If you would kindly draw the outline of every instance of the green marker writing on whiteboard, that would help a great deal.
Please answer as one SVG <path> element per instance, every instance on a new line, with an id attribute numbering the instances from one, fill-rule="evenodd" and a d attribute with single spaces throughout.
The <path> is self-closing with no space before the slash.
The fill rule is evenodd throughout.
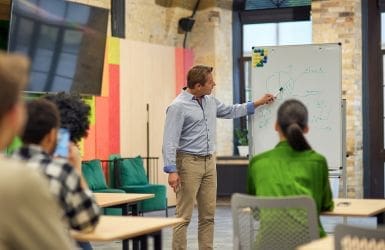
<path id="1" fill-rule="evenodd" d="M 280 92 L 281 93 L 283 91 L 283 87 L 280 87 L 278 91 L 274 94 L 274 98 L 276 98 Z"/>

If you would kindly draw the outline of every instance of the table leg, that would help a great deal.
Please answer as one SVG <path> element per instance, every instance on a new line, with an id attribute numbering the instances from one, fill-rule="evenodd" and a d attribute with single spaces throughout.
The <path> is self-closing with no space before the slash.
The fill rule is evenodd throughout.
<path id="1" fill-rule="evenodd" d="M 140 236 L 133 238 L 133 250 L 147 250 L 147 235 L 142 235 L 144 236 Z"/>
<path id="2" fill-rule="evenodd" d="M 122 249 L 125 250 L 129 250 L 129 241 L 126 239 L 122 241 Z"/>
<path id="3" fill-rule="evenodd" d="M 139 204 L 135 203 L 130 205 L 131 207 L 132 215 L 134 216 L 138 216 L 138 205 Z"/>
<path id="4" fill-rule="evenodd" d="M 123 204 L 122 209 L 122 214 L 123 216 L 127 216 L 128 214 L 128 209 L 129 205 L 127 204 Z"/>
<path id="5" fill-rule="evenodd" d="M 133 241 L 133 250 L 139 250 L 140 249 L 139 244 L 140 243 L 138 239 L 134 238 Z"/>
<path id="6" fill-rule="evenodd" d="M 154 241 L 154 249 L 157 250 L 161 250 L 162 248 L 162 236 L 161 231 L 157 231 L 159 232 L 155 232 L 153 235 Z"/>
<path id="7" fill-rule="evenodd" d="M 142 236 L 140 240 L 140 242 L 141 250 L 147 250 L 147 243 L 148 245 L 147 241 L 147 237 L 146 236 Z"/>
<path id="8" fill-rule="evenodd" d="M 377 225 L 383 225 L 384 223 L 384 221 L 385 213 L 381 213 L 377 215 L 376 214 L 377 220 Z"/>

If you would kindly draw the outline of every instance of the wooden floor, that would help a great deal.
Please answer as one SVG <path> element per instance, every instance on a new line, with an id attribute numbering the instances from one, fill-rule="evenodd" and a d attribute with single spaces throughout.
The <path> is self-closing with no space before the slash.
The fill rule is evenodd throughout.
<path id="1" fill-rule="evenodd" d="M 227 250 L 233 249 L 232 242 L 232 221 L 230 205 L 228 201 L 224 200 L 218 202 L 216 214 L 214 244 L 214 249 Z M 195 208 L 193 215 L 188 231 L 188 249 L 194 250 L 198 249 L 197 232 L 197 211 Z M 336 224 L 344 223 L 344 219 L 341 217 L 321 217 L 322 224 L 328 233 L 332 234 Z M 352 224 L 372 227 L 376 227 L 376 218 L 347 218 L 346 221 L 348 224 Z M 91 242 L 95 250 L 121 250 L 122 248 L 121 242 L 113 242 L 101 243 Z M 171 249 L 172 229 L 165 229 L 162 234 L 163 242 L 163 249 L 167 250 Z M 147 213 L 143 216 L 150 216 L 163 217 L 165 213 L 163 211 Z M 175 208 L 169 208 L 169 216 L 174 216 L 175 212 Z"/>

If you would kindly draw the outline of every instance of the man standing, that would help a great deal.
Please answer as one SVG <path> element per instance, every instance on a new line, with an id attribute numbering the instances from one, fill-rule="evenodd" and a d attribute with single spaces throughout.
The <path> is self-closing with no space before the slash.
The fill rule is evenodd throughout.
<path id="1" fill-rule="evenodd" d="M 7 159 L 2 155 L 0 155 L 0 196 L 1 198 L 0 209 L 1 218 L 0 223 L 0 249 L 73 249 L 73 244 L 70 240 L 68 232 L 59 217 L 59 209 L 56 201 L 53 200 L 52 194 L 48 191 L 45 179 L 36 171 L 26 168 L 24 163 L 11 159 Z M 29 62 L 25 57 L 16 55 L 9 55 L 0 51 L 0 150 L 4 150 L 9 144 L 14 136 L 19 135 L 23 128 L 25 123 L 25 111 L 23 99 L 21 94 L 27 82 L 28 78 Z"/>
<path id="2" fill-rule="evenodd" d="M 186 221 L 174 227 L 172 249 L 187 249 L 186 232 L 191 218 L 195 200 L 197 201 L 199 222 L 198 233 L 199 249 L 213 249 L 214 220 L 216 205 L 217 176 L 215 160 L 216 118 L 224 118 L 231 119 L 253 114 L 256 107 L 272 102 L 275 98 L 270 94 L 266 94 L 256 101 L 242 104 L 226 105 L 210 94 L 215 85 L 212 74 L 213 67 L 198 65 L 190 69 L 187 75 L 187 87 L 170 105 L 167 109 L 163 143 L 164 171 L 169 174 L 168 183 L 176 193 L 176 216 Z"/>

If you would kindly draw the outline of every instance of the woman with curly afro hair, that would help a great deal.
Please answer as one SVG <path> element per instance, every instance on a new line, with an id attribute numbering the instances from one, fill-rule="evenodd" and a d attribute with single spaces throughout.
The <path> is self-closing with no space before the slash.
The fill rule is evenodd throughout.
<path id="1" fill-rule="evenodd" d="M 80 140 L 88 135 L 89 124 L 90 124 L 89 118 L 91 110 L 90 106 L 83 101 L 79 95 L 73 94 L 69 94 L 64 92 L 60 92 L 60 93 L 52 95 L 48 95 L 44 97 L 44 98 L 49 100 L 56 104 L 60 112 L 61 122 L 61 127 L 69 129 L 70 135 L 70 139 L 73 143 L 77 144 Z"/>

